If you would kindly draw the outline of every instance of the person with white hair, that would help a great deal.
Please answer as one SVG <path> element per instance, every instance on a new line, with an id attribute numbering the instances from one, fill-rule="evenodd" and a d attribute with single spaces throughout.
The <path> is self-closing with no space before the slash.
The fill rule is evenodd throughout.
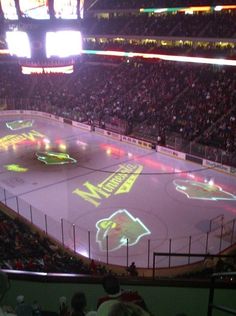
<path id="1" fill-rule="evenodd" d="M 22 295 L 18 295 L 16 299 L 17 304 L 16 305 L 15 311 L 17 316 L 32 316 L 33 311 L 32 306 L 26 303 L 25 304 L 24 296 Z"/>
<path id="2" fill-rule="evenodd" d="M 67 298 L 64 296 L 63 296 L 59 298 L 59 316 L 69 316 L 70 314 L 69 307 L 67 302 Z"/>

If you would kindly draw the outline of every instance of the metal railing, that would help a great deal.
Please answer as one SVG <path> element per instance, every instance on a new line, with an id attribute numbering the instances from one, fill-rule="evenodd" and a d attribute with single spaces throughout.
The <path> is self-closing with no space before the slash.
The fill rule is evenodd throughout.
<path id="1" fill-rule="evenodd" d="M 152 272 L 153 270 L 152 276 L 154 280 L 156 276 L 156 270 L 158 270 L 158 268 L 156 266 L 156 258 L 159 257 L 168 257 L 169 262 L 171 262 L 171 258 L 174 257 L 186 258 L 189 263 L 190 258 L 198 258 L 198 261 L 203 261 L 202 257 L 204 260 L 218 258 L 216 259 L 226 258 L 231 259 L 235 259 L 235 255 L 218 254 L 200 253 L 180 253 L 160 252 L 154 252 L 153 255 L 153 265 Z M 206 267 L 207 269 L 207 264 Z"/>
<path id="2" fill-rule="evenodd" d="M 222 214 L 209 220 L 209 224 L 208 231 L 199 235 L 185 236 L 177 238 L 161 239 L 151 239 L 148 235 L 141 238 L 136 245 L 131 247 L 129 237 L 118 250 L 113 251 L 112 246 L 113 240 L 112 235 L 108 235 L 104 241 L 103 239 L 102 249 L 99 240 L 97 231 L 90 231 L 64 218 L 56 219 L 36 208 L 20 197 L 13 194 L 0 187 L 0 202 L 14 211 L 17 215 L 22 217 L 41 230 L 47 235 L 52 237 L 64 246 L 69 248 L 75 252 L 108 264 L 116 264 L 127 267 L 134 260 L 138 267 L 151 268 L 150 258 L 152 253 L 158 251 L 164 253 L 168 253 L 168 258 L 159 258 L 157 263 L 159 267 L 171 267 L 181 265 L 194 263 L 191 259 L 192 255 L 197 252 L 206 255 L 210 252 L 216 254 L 233 245 L 236 241 L 236 218 L 225 223 Z M 172 261 L 173 254 L 184 251 L 188 254 L 187 260 L 178 256 Z M 142 256 L 137 256 L 137 248 L 142 250 Z"/>
<path id="3" fill-rule="evenodd" d="M 212 316 L 213 314 L 213 310 L 217 310 L 222 311 L 228 314 L 235 315 L 236 315 L 236 309 L 212 303 L 214 302 L 214 293 L 216 284 L 216 280 L 219 279 L 222 281 L 223 278 L 230 278 L 230 281 L 232 281 L 232 277 L 235 277 L 236 280 L 236 272 L 226 272 L 224 273 L 216 273 L 212 274 L 208 301 L 208 311 L 207 316 Z"/>
<path id="4" fill-rule="evenodd" d="M 216 162 L 220 164 L 228 165 L 234 167 L 236 167 L 236 156 L 234 153 L 230 153 L 224 150 L 211 146 L 203 145 L 199 143 L 192 142 L 185 140 L 176 134 L 174 133 L 166 135 L 165 142 L 166 147 L 167 147 L 171 148 L 177 151 L 183 152 L 196 157 L 202 158 Z"/>

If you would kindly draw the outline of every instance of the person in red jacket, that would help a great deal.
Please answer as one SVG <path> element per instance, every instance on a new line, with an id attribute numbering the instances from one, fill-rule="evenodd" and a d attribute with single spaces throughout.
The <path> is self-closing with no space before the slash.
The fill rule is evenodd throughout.
<path id="1" fill-rule="evenodd" d="M 120 285 L 118 278 L 112 275 L 108 275 L 103 278 L 103 279 L 102 283 L 103 287 L 107 294 L 107 295 L 102 297 L 98 299 L 97 308 L 98 309 L 101 304 L 109 300 L 117 300 L 125 302 L 130 302 L 139 306 L 145 310 L 146 311 L 148 311 L 147 307 L 143 298 L 135 291 L 125 290 L 121 290 Z"/>

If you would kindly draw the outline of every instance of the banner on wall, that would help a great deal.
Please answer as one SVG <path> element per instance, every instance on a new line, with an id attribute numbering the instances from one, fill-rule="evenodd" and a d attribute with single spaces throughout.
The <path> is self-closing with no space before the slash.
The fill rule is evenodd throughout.
<path id="1" fill-rule="evenodd" d="M 218 171 L 224 172 L 228 174 L 230 174 L 234 176 L 236 176 L 236 168 L 232 167 L 222 164 L 212 161 L 205 159 L 202 160 L 202 164 L 204 167 L 208 167 Z"/>
<path id="2" fill-rule="evenodd" d="M 151 143 L 141 140 L 127 136 L 122 135 L 122 141 L 132 144 L 134 144 L 141 147 L 148 149 L 153 149 L 153 147 L 152 143 Z"/>
<path id="3" fill-rule="evenodd" d="M 178 158 L 185 160 L 186 158 L 186 154 L 172 149 L 160 146 L 157 146 L 156 148 L 157 152 L 158 152 L 169 155 L 173 157 Z"/>
<path id="4" fill-rule="evenodd" d="M 91 126 L 86 124 L 74 121 L 72 121 L 72 125 L 76 127 L 78 127 L 86 130 L 91 131 Z"/>

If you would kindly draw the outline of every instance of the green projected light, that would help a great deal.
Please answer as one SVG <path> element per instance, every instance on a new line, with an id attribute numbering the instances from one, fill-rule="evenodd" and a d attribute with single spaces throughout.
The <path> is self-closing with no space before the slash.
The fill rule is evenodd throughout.
<path id="1" fill-rule="evenodd" d="M 21 143 L 27 141 L 31 142 L 35 142 L 38 138 L 42 138 L 45 137 L 44 135 L 39 132 L 38 132 L 34 130 L 28 131 L 30 132 L 19 134 L 13 134 L 7 135 L 1 138 L 0 139 L 0 149 L 8 149 L 9 146 L 13 146 Z"/>
<path id="2" fill-rule="evenodd" d="M 10 164 L 8 165 L 4 165 L 4 168 L 6 168 L 6 170 L 16 172 L 22 172 L 20 173 L 24 172 L 27 172 L 28 170 L 28 168 L 21 167 L 20 165 L 16 164 Z"/>
<path id="3" fill-rule="evenodd" d="M 36 153 L 37 159 L 42 162 L 49 165 L 60 165 L 65 164 L 76 163 L 77 161 L 69 156 L 69 154 L 58 152 L 38 152 L 40 153 Z"/>
<path id="4" fill-rule="evenodd" d="M 223 190 L 220 186 L 216 185 L 210 181 L 206 183 L 197 182 L 189 180 L 174 180 L 173 182 L 176 187 L 176 190 L 186 195 L 188 198 L 193 199 L 211 200 L 215 201 L 220 200 L 236 200 L 236 196 L 228 192 Z"/>
<path id="5" fill-rule="evenodd" d="M 74 194 L 76 194 L 86 201 L 92 204 L 97 208 L 100 204 L 102 199 L 108 198 L 113 195 L 124 194 L 130 192 L 134 184 L 141 173 L 143 169 L 143 165 L 133 164 L 121 164 L 117 170 L 108 177 L 98 184 L 94 185 L 88 181 L 82 184 L 89 191 L 84 191 L 78 188 L 73 191 Z"/>
<path id="6" fill-rule="evenodd" d="M 123 209 L 124 210 L 119 210 L 115 212 L 108 218 L 103 219 L 99 220 L 96 224 L 97 232 L 96 237 L 96 241 L 99 245 L 101 251 L 106 251 L 107 247 L 107 235 L 108 237 L 109 251 L 114 251 L 122 247 L 127 245 L 127 238 L 129 246 L 133 246 L 138 243 L 142 236 L 151 234 L 148 228 L 144 225 L 140 219 L 132 216 L 127 210 Z"/>
<path id="7" fill-rule="evenodd" d="M 18 130 L 31 127 L 33 126 L 33 120 L 16 120 L 18 121 L 7 122 L 6 124 L 7 128 L 11 129 L 12 130 Z"/>

